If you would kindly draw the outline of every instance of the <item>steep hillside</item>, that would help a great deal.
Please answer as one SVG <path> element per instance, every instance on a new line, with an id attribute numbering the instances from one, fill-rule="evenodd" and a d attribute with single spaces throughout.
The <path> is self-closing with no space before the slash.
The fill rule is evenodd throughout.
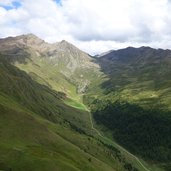
<path id="1" fill-rule="evenodd" d="M 81 102 L 80 95 L 77 95 L 84 93 L 90 83 L 94 81 L 94 77 L 96 77 L 101 74 L 99 70 L 99 66 L 93 62 L 93 58 L 92 58 L 87 54 L 83 52 L 71 44 L 65 41 L 64 40 L 58 43 L 50 44 L 47 43 L 35 36 L 35 35 L 30 34 L 28 35 L 24 35 L 0 40 L 0 50 L 2 54 L 10 55 L 10 59 L 13 64 L 25 71 L 34 79 L 42 84 L 46 85 L 55 90 L 64 92 L 70 97 L 77 101 Z"/>
<path id="2" fill-rule="evenodd" d="M 165 170 L 170 170 L 171 152 L 171 138 L 170 134 L 171 128 L 171 89 L 170 85 L 171 81 L 171 50 L 153 49 L 149 47 L 134 48 L 130 47 L 128 48 L 115 51 L 112 51 L 97 59 L 98 63 L 101 67 L 101 69 L 106 76 L 106 80 L 100 86 L 103 91 L 96 92 L 95 89 L 90 89 L 84 100 L 91 107 L 96 122 L 107 135 L 110 131 L 111 137 L 135 154 L 155 163 L 160 163 Z M 101 127 L 102 125 L 106 128 Z"/>
<path id="3" fill-rule="evenodd" d="M 148 47 L 142 47 L 137 49 L 135 48 L 129 48 L 111 53 L 101 58 L 100 62 L 103 70 L 110 78 L 109 82 L 107 82 L 108 86 L 108 91 L 112 91 L 116 90 L 121 92 L 121 98 L 131 99 L 129 101 L 141 103 L 143 105 L 147 105 L 152 106 L 157 104 L 161 106 L 166 106 L 170 108 L 171 95 L 170 97 L 169 95 L 171 92 L 170 84 L 171 80 L 170 76 L 171 72 L 170 66 L 171 66 L 171 50 L 164 50 L 160 49 L 156 50 Z M 129 95 L 133 97 L 129 98 Z M 108 66 L 111 65 L 111 67 Z M 151 105 L 150 104 L 151 101 Z"/>
<path id="4" fill-rule="evenodd" d="M 5 56 L 1 56 L 0 59 L 0 130 L 0 169 L 5 171 L 10 170 L 18 171 L 20 170 L 47 171 L 51 170 L 88 171 L 86 170 L 94 171 L 98 170 L 105 171 L 116 171 L 114 170 L 125 171 L 136 170 L 132 163 L 127 160 L 121 153 L 121 152 L 111 145 L 97 136 L 96 132 L 92 128 L 88 112 L 84 110 L 79 110 L 69 106 L 64 103 L 65 96 L 64 95 L 53 90 L 32 80 L 30 76 L 9 63 Z"/>

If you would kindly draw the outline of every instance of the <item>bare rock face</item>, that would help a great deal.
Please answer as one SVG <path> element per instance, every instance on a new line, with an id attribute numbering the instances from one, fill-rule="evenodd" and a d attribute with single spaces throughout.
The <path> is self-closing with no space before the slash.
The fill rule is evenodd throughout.
<path id="1" fill-rule="evenodd" d="M 26 34 L 28 35 L 23 35 L 15 37 L 9 37 L 4 39 L 0 39 L 0 51 L 8 51 L 13 49 L 14 50 L 16 48 L 25 50 L 23 49 L 29 49 L 34 50 L 39 52 L 43 52 L 47 50 L 49 48 L 49 44 L 42 40 L 36 36 L 32 34 Z"/>
<path id="2" fill-rule="evenodd" d="M 51 49 L 47 51 L 47 56 L 50 56 L 53 61 L 54 59 L 54 63 L 58 63 L 57 61 L 59 60 L 63 62 L 63 63 L 66 67 L 66 69 L 70 70 L 71 74 L 72 73 L 78 68 L 88 68 L 97 67 L 99 66 L 92 62 L 92 58 L 86 53 L 82 51 L 73 45 L 68 42 L 64 40 L 61 40 L 63 41 L 51 45 Z"/>

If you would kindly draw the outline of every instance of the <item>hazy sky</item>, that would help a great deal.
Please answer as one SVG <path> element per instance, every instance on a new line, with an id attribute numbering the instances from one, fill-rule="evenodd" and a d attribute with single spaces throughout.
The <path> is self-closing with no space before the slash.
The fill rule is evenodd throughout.
<path id="1" fill-rule="evenodd" d="M 32 33 L 49 42 L 56 42 L 64 39 L 74 44 L 83 50 L 91 54 L 99 53 L 113 49 L 123 48 L 129 46 L 151 46 L 157 48 L 171 48 L 171 1 L 167 0 L 55 0 L 0 0 L 0 37 L 14 36 L 28 33 Z"/>

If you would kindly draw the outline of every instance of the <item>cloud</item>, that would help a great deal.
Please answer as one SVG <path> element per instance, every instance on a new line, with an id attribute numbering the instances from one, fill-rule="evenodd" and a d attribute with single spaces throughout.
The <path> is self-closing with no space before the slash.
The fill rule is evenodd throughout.
<path id="1" fill-rule="evenodd" d="M 66 39 L 80 48 L 92 54 L 98 53 L 112 49 L 122 48 L 128 46 L 139 46 L 146 45 L 154 47 L 166 48 L 170 48 L 171 32 L 170 28 L 171 26 L 171 15 L 170 17 L 171 3 L 167 0 L 158 0 L 156 1 L 148 0 L 93 0 L 37 0 L 0 0 L 0 29 L 1 27 L 0 37 L 14 36 L 27 33 L 33 33 L 49 42 L 54 42 Z M 10 6 L 12 8 L 6 8 L 6 6 Z"/>

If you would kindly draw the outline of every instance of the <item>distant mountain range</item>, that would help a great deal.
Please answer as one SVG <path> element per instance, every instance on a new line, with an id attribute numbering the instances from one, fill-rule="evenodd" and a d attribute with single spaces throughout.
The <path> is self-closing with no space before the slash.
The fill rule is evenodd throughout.
<path id="1" fill-rule="evenodd" d="M 1 142 L 0 143 L 0 170 L 45 170 L 97 171 L 116 171 L 147 171 L 147 169 L 151 171 L 167 171 L 171 170 L 171 113 L 171 51 L 146 47 L 135 48 L 129 47 L 125 49 L 115 50 L 93 57 L 82 51 L 73 45 L 64 40 L 60 42 L 51 44 L 44 41 L 32 34 L 0 39 L 0 133 Z M 115 143 L 116 142 L 131 152 L 129 153 Z M 97 129 L 105 136 L 99 136 Z M 94 120 L 92 124 L 91 113 Z"/>

